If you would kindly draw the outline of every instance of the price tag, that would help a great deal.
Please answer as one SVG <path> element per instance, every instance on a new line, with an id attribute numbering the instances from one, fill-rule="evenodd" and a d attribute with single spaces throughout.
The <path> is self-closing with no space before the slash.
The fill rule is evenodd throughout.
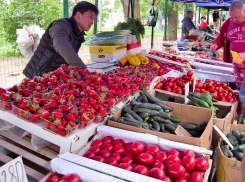
<path id="1" fill-rule="evenodd" d="M 187 68 L 190 68 L 188 69 L 192 70 L 192 68 L 189 63 L 186 64 Z"/>
<path id="2" fill-rule="evenodd" d="M 242 64 L 242 62 L 237 52 L 233 51 L 230 50 L 234 60 L 235 60 L 236 64 Z"/>
<path id="3" fill-rule="evenodd" d="M 175 131 L 176 135 L 180 136 L 191 137 L 192 137 L 192 135 L 180 125 L 179 124 Z"/>
<path id="4" fill-rule="evenodd" d="M 28 182 L 26 174 L 22 160 L 22 157 L 20 156 L 15 159 L 2 166 L 1 165 L 0 172 L 0 182 Z"/>

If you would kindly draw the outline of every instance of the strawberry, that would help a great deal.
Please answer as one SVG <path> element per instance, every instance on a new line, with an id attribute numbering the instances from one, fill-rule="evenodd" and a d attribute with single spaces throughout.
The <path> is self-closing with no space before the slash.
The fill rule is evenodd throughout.
<path id="1" fill-rule="evenodd" d="M 32 102 L 39 105 L 43 102 L 42 101 L 40 98 L 34 98 L 36 97 L 32 98 Z"/>
<path id="2" fill-rule="evenodd" d="M 41 116 L 41 118 L 48 120 L 50 116 L 50 114 L 47 110 L 46 112 L 42 112 L 40 116 Z"/>
<path id="3" fill-rule="evenodd" d="M 51 82 L 48 82 L 47 85 L 47 87 L 52 89 L 54 86 Z"/>
<path id="4" fill-rule="evenodd" d="M 28 104 L 28 102 L 26 101 L 21 102 L 18 106 L 18 108 L 23 109 L 23 110 L 29 107 Z"/>
<path id="5" fill-rule="evenodd" d="M 58 78 L 62 73 L 63 72 L 59 69 L 58 69 L 54 71 L 54 73 Z"/>
<path id="6" fill-rule="evenodd" d="M 28 87 L 34 87 L 34 89 L 37 85 L 37 83 L 33 81 L 29 81 L 28 85 L 30 86 Z"/>
<path id="7" fill-rule="evenodd" d="M 84 77 L 87 76 L 88 72 L 87 74 L 87 71 L 84 69 L 80 71 L 79 74 Z"/>
<path id="8" fill-rule="evenodd" d="M 92 90 L 89 92 L 89 96 L 93 97 L 94 96 L 97 94 L 94 90 Z"/>
<path id="9" fill-rule="evenodd" d="M 60 105 L 59 108 L 62 112 L 67 112 L 68 110 L 68 106 L 66 105 Z"/>
<path id="10" fill-rule="evenodd" d="M 38 104 L 34 104 L 30 106 L 29 109 L 31 112 L 35 113 L 40 107 Z"/>
<path id="11" fill-rule="evenodd" d="M 64 119 L 61 119 L 61 125 L 65 126 L 67 123 L 68 122 Z"/>
<path id="12" fill-rule="evenodd" d="M 63 105 L 67 104 L 66 103 L 66 99 L 65 99 L 61 97 L 58 101 L 58 104 Z"/>
<path id="13" fill-rule="evenodd" d="M 56 120 L 55 118 L 53 122 L 58 126 L 63 125 L 61 123 L 61 119 L 56 118 Z"/>
<path id="14" fill-rule="evenodd" d="M 106 102 L 110 107 L 113 106 L 113 102 L 111 100 L 107 100 L 107 102 Z"/>
<path id="15" fill-rule="evenodd" d="M 15 93 L 13 97 L 17 103 L 21 103 L 23 100 L 23 99 L 22 95 L 20 95 L 17 93 L 16 95 Z"/>
<path id="16" fill-rule="evenodd" d="M 50 108 L 52 109 L 56 109 L 58 105 L 56 100 L 51 100 L 50 103 Z"/>
<path id="17" fill-rule="evenodd" d="M 88 101 L 85 99 L 81 99 L 80 102 L 82 104 L 88 104 Z"/>
<path id="18" fill-rule="evenodd" d="M 62 128 L 58 128 L 58 134 L 60 134 L 60 135 L 65 137 L 67 135 L 66 131 Z"/>
<path id="19" fill-rule="evenodd" d="M 59 86 L 63 84 L 59 81 L 56 81 L 56 84 L 54 85 Z"/>
<path id="20" fill-rule="evenodd" d="M 77 90 L 76 90 L 74 94 L 74 95 L 76 98 L 80 98 L 81 96 L 80 92 Z"/>
<path id="21" fill-rule="evenodd" d="M 67 120 L 75 122 L 76 120 L 75 116 L 71 113 L 69 113 L 66 118 Z"/>
<path id="22" fill-rule="evenodd" d="M 96 100 L 92 99 L 89 101 L 91 105 L 92 105 L 96 104 Z"/>
<path id="23" fill-rule="evenodd" d="M 29 78 L 25 78 L 24 80 L 23 78 L 22 84 L 24 84 L 26 86 L 29 82 L 30 81 L 32 80 Z"/>
<path id="24" fill-rule="evenodd" d="M 20 118 L 24 118 L 24 112 L 19 112 L 18 115 Z"/>
<path id="25" fill-rule="evenodd" d="M 69 79 L 67 82 L 67 83 L 69 86 L 73 86 L 74 84 L 74 80 Z"/>
<path id="26" fill-rule="evenodd" d="M 99 106 L 96 102 L 94 105 L 93 103 L 93 108 L 97 110 L 99 107 Z"/>
<path id="27" fill-rule="evenodd" d="M 54 111 L 51 113 L 55 120 L 56 119 L 62 119 L 63 115 L 63 113 L 62 112 Z"/>
<path id="28" fill-rule="evenodd" d="M 61 93 L 61 89 L 59 88 L 55 88 L 54 92 L 56 95 L 60 95 Z"/>
<path id="29" fill-rule="evenodd" d="M 45 128 L 50 129 L 51 123 L 49 122 L 45 122 L 44 124 Z"/>
<path id="30" fill-rule="evenodd" d="M 101 110 L 100 109 L 99 114 L 102 116 L 106 115 L 107 111 L 106 113 L 106 110 Z"/>
<path id="31" fill-rule="evenodd" d="M 1 96 L 2 101 L 7 102 L 11 101 L 10 96 L 8 94 L 4 93 L 2 93 Z"/>
<path id="32" fill-rule="evenodd" d="M 68 67 L 65 65 L 61 65 L 61 67 L 59 69 L 63 72 L 69 72 Z"/>
<path id="33" fill-rule="evenodd" d="M 50 110 L 51 107 L 50 104 L 46 104 L 43 106 L 45 110 Z"/>

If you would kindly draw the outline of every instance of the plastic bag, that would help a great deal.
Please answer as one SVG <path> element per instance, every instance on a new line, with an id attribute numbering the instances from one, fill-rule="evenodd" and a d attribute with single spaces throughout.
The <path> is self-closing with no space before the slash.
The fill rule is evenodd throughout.
<path id="1" fill-rule="evenodd" d="M 14 127 L 7 130 L 10 134 L 11 134 L 19 138 L 21 138 L 29 134 L 30 134 L 30 133 L 18 127 Z"/>
<path id="2" fill-rule="evenodd" d="M 234 51 L 231 51 L 233 59 L 234 70 L 234 74 L 236 79 L 236 89 L 239 90 L 240 90 L 243 82 L 245 71 L 245 52 L 241 53 L 238 53 Z"/>
<path id="3" fill-rule="evenodd" d="M 157 19 L 156 26 L 158 30 L 159 31 L 163 31 L 163 24 L 162 26 L 163 17 L 160 10 L 158 8 L 158 15 Z"/>
<path id="4" fill-rule="evenodd" d="M 98 37 L 94 35 L 92 36 L 90 36 L 88 40 L 87 45 L 92 46 L 96 46 L 94 45 L 101 46 L 109 46 L 120 45 L 124 45 L 124 47 L 127 43 L 127 37 L 112 37 L 114 36 L 106 37 Z"/>
<path id="5" fill-rule="evenodd" d="M 14 127 L 16 125 L 13 125 L 9 123 L 4 121 L 5 120 L 0 120 L 0 130 L 7 130 Z"/>
<path id="6" fill-rule="evenodd" d="M 18 36 L 16 42 L 18 45 L 20 51 L 23 56 L 27 58 L 31 58 L 35 51 L 37 47 L 44 32 L 44 30 L 39 27 L 35 25 L 28 28 L 27 26 L 23 26 L 23 29 L 17 29 L 17 31 L 16 31 Z"/>
<path id="7" fill-rule="evenodd" d="M 51 144 L 51 143 L 33 134 L 32 133 L 31 142 L 32 146 L 36 149 L 44 147 Z"/>
<path id="8" fill-rule="evenodd" d="M 155 27 L 156 25 L 157 18 L 158 14 L 158 10 L 156 6 L 152 5 L 152 7 L 149 13 L 149 15 L 147 23 L 148 26 L 152 26 Z"/>

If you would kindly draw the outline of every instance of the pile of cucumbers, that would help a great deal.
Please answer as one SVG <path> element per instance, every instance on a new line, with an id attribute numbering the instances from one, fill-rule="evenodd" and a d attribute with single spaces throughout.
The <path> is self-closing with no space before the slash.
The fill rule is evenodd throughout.
<path id="1" fill-rule="evenodd" d="M 201 94 L 197 92 L 190 92 L 188 96 L 186 97 L 190 99 L 189 100 L 188 105 L 192 105 L 194 106 L 201 107 L 209 109 L 212 109 L 214 112 L 214 118 L 217 118 L 216 113 L 218 110 L 218 108 L 213 105 L 214 102 L 218 102 L 219 101 L 213 98 L 214 97 L 214 93 L 209 93 L 211 94 L 205 93 L 203 93 Z"/>
<path id="2" fill-rule="evenodd" d="M 122 115 L 117 121 L 117 122 L 136 127 L 161 132 L 175 134 L 174 132 L 179 125 L 186 129 L 193 137 L 200 137 L 205 129 L 207 124 L 203 122 L 198 125 L 189 123 L 182 123 L 180 119 L 172 116 L 173 108 L 161 103 L 146 90 L 143 90 L 135 101 L 132 101 L 122 109 Z M 116 121 L 115 116 L 109 119 Z"/>
<path id="3" fill-rule="evenodd" d="M 232 130 L 232 133 L 229 133 L 227 136 L 228 139 L 233 146 L 234 147 L 233 150 L 231 149 L 227 143 L 223 140 L 221 144 L 221 149 L 224 155 L 225 156 L 229 158 L 234 160 L 241 161 L 243 157 L 243 150 L 245 146 L 245 130 L 241 132 L 240 132 L 237 130 Z"/>

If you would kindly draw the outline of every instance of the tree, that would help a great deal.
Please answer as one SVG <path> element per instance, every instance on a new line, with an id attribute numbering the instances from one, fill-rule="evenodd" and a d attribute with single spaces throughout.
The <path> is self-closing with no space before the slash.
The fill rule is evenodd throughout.
<path id="1" fill-rule="evenodd" d="M 124 14 L 124 20 L 127 21 L 127 20 L 130 16 L 131 18 L 131 7 L 129 13 L 128 12 L 128 9 L 130 0 L 120 0 L 123 6 Z M 136 18 L 140 19 L 140 5 L 139 0 L 134 0 L 134 19 L 138 19 Z M 130 15 L 129 16 L 128 18 L 128 14 Z"/>

